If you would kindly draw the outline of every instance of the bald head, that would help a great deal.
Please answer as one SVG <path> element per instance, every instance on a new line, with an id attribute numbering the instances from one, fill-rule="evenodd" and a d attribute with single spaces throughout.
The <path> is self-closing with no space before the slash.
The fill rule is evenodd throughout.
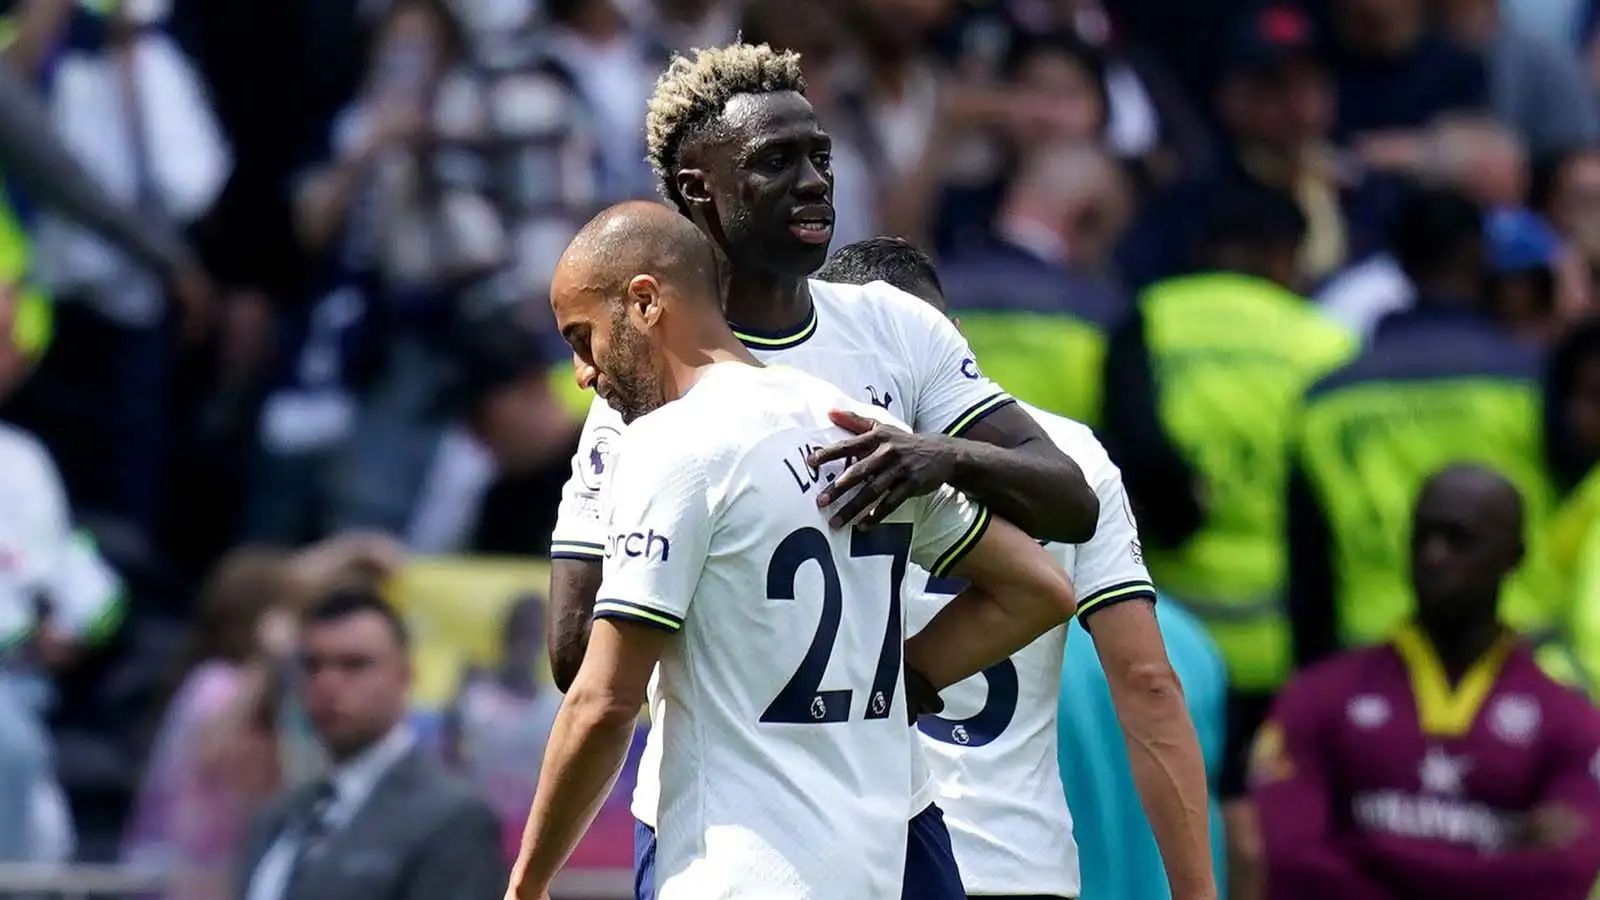
<path id="1" fill-rule="evenodd" d="M 739 346 L 723 317 L 718 273 L 719 259 L 712 244 L 690 220 L 657 203 L 629 202 L 606 209 L 580 230 L 561 257 L 551 284 L 551 304 L 559 330 L 574 350 L 579 366 L 594 369 L 594 388 L 628 422 L 675 398 L 682 370 L 715 350 Z"/>
<path id="2" fill-rule="evenodd" d="M 1479 465 L 1460 464 L 1439 471 L 1424 483 L 1414 509 L 1411 550 L 1412 575 L 1418 618 L 1437 643 L 1493 625 L 1501 587 L 1523 558 L 1523 501 L 1516 487 L 1498 471 Z"/>
<path id="3" fill-rule="evenodd" d="M 657 202 L 631 201 L 610 207 L 597 215 L 574 237 L 558 263 L 551 293 L 565 289 L 596 293 L 620 300 L 633 278 L 647 275 L 685 300 L 710 302 L 720 308 L 718 260 L 714 246 L 690 220 Z"/>
<path id="4" fill-rule="evenodd" d="M 1441 470 L 1428 479 L 1419 493 L 1418 508 L 1445 505 L 1454 505 L 1468 508 L 1474 515 L 1500 523 L 1502 527 L 1520 534 L 1523 516 L 1523 502 L 1519 491 L 1508 479 L 1496 470 L 1478 464 L 1457 464 Z"/>

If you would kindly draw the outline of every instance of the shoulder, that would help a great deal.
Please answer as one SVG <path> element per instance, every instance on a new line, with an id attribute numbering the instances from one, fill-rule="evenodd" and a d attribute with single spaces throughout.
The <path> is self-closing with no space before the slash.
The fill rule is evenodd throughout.
<path id="1" fill-rule="evenodd" d="M 1345 652 L 1311 666 L 1292 679 L 1281 692 L 1275 705 L 1275 715 L 1288 714 L 1309 717 L 1319 716 L 1329 710 L 1341 708 L 1348 695 L 1370 680 L 1374 673 L 1389 667 L 1393 660 L 1393 651 L 1385 644 Z"/>
<path id="2" fill-rule="evenodd" d="M 944 329 L 954 330 L 948 319 L 928 303 L 885 282 L 877 281 L 862 285 L 837 284 L 812 280 L 809 284 L 814 302 L 823 308 L 831 307 L 864 322 L 874 322 L 896 329 L 903 334 Z"/>
<path id="3" fill-rule="evenodd" d="M 475 786 L 463 776 L 451 770 L 421 747 L 411 750 L 410 755 L 395 765 L 407 767 L 406 776 L 402 782 L 410 792 L 410 802 L 429 809 L 429 821 L 460 824 L 462 820 L 482 815 L 493 819 L 492 811 Z"/>
<path id="4" fill-rule="evenodd" d="M 1076 463 L 1084 474 L 1086 481 L 1100 491 L 1100 485 L 1110 486 L 1113 481 L 1120 479 L 1120 471 L 1111 459 L 1108 452 L 1090 427 L 1078 421 L 1045 411 L 1019 401 L 1018 405 L 1036 422 L 1053 444 Z"/>
<path id="5" fill-rule="evenodd" d="M 1018 400 L 1018 405 L 1034 420 L 1057 447 L 1075 459 L 1087 474 L 1090 465 L 1100 468 L 1113 466 L 1107 451 L 1089 426 L 1075 420 L 1043 410 Z"/>

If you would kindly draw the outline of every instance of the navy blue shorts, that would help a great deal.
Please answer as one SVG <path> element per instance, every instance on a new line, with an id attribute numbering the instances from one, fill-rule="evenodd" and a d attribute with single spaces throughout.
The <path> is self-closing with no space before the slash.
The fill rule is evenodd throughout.
<path id="1" fill-rule="evenodd" d="M 909 822 L 902 900 L 967 900 L 951 846 L 950 836 L 941 812 L 936 805 L 931 805 Z M 656 836 L 652 829 L 636 820 L 634 839 L 634 866 L 635 900 L 655 900 L 655 870 Z"/>
<path id="2" fill-rule="evenodd" d="M 635 819 L 634 844 L 634 880 L 636 900 L 656 900 L 655 880 L 656 837 L 653 829 Z"/>
<path id="3" fill-rule="evenodd" d="M 967 900 L 952 848 L 950 836 L 941 811 L 936 805 L 931 805 L 909 821 L 902 900 Z"/>

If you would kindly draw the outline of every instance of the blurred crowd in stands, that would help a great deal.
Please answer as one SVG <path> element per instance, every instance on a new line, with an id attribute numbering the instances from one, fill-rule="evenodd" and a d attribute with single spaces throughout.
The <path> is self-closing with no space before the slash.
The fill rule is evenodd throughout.
<path id="1" fill-rule="evenodd" d="M 226 877 L 252 816 L 275 794 L 314 781 L 329 721 L 295 733 L 281 680 L 303 678 L 298 613 L 319 602 L 324 624 L 374 609 L 329 597 L 436 555 L 543 557 L 586 407 L 545 300 L 552 267 L 572 233 L 606 204 L 656 195 L 644 154 L 644 105 L 670 53 L 742 39 L 801 52 L 811 100 L 834 143 L 836 246 L 877 234 L 902 235 L 935 254 L 950 306 L 987 373 L 1021 400 L 1093 425 L 1123 470 L 1158 586 L 1206 623 L 1229 669 L 1229 856 L 1246 873 L 1259 862 L 1240 753 L 1291 673 L 1340 649 L 1383 640 L 1412 608 L 1406 541 L 1415 498 L 1427 476 L 1462 459 L 1492 464 L 1523 494 L 1527 551 L 1504 596 L 1502 615 L 1537 641 L 1547 671 L 1587 691 L 1600 681 L 1600 298 L 1600 2 L 1581 0 L 382 0 L 5 0 L 0 63 L 33 88 L 70 153 L 151 231 L 182 230 L 193 262 L 164 272 L 60 211 L 1 160 L 0 269 L 0 563 L 0 782 L 41 785 L 27 810 L 0 810 L 0 860 L 180 860 L 197 874 L 176 892 L 194 898 L 244 897 Z M 471 672 L 436 749 L 448 766 L 503 768 L 546 729 L 556 699 L 542 684 L 538 602 L 513 608 L 502 669 Z M 325 665 L 362 668 L 365 650 Z"/>

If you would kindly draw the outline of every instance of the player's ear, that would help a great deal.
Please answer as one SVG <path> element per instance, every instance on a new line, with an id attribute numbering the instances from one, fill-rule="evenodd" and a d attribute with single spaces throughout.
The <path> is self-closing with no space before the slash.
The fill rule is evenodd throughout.
<path id="1" fill-rule="evenodd" d="M 654 276 L 642 274 L 633 277 L 628 284 L 625 301 L 627 305 L 629 315 L 637 329 L 651 328 L 661 316 L 661 286 Z"/>
<path id="2" fill-rule="evenodd" d="M 675 176 L 675 184 L 679 194 L 688 205 L 695 206 L 709 204 L 711 200 L 709 188 L 705 174 L 703 170 L 690 168 L 691 169 L 680 169 Z"/>

